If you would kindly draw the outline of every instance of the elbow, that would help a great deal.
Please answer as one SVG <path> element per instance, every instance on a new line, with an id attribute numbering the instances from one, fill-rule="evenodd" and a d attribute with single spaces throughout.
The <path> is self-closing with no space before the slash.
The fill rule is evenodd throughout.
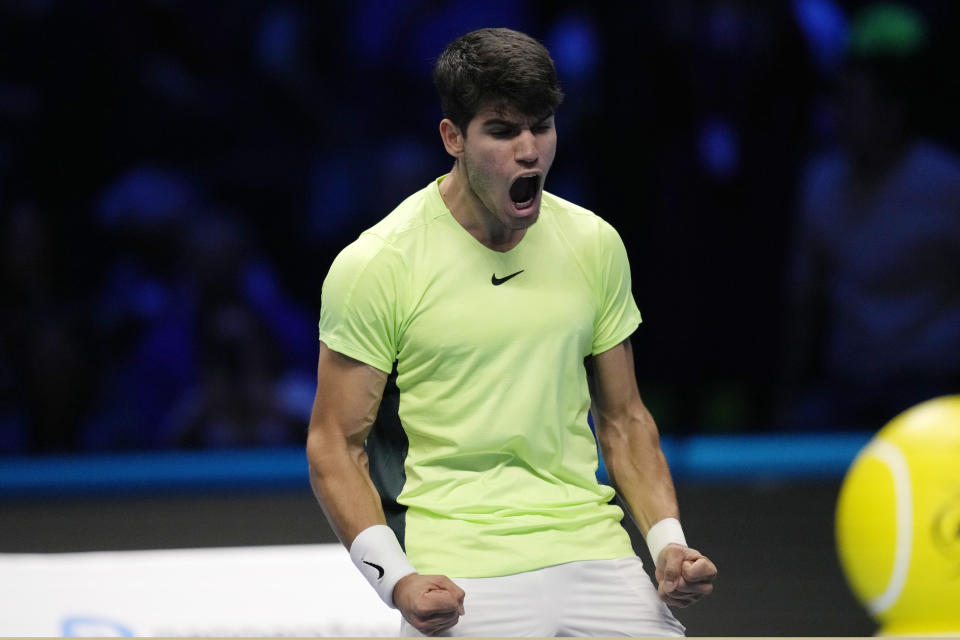
<path id="1" fill-rule="evenodd" d="M 331 458 L 329 454 L 329 445 L 324 438 L 316 434 L 312 428 L 307 438 L 306 450 L 309 474 L 311 483 L 315 488 L 326 472 L 329 472 L 331 464 Z"/>
<path id="2" fill-rule="evenodd" d="M 323 482 L 327 478 L 339 474 L 352 459 L 358 459 L 365 454 L 362 447 L 352 447 L 338 429 L 332 429 L 311 425 L 306 444 L 306 451 L 311 483 Z"/>
<path id="3" fill-rule="evenodd" d="M 658 430 L 652 417 L 645 407 L 628 407 L 623 411 L 613 414 L 606 414 L 602 413 L 596 417 L 596 430 L 598 442 L 605 456 L 608 451 L 614 452 L 624 450 L 629 450 L 637 446 L 645 448 L 660 448 L 660 442 Z"/>
<path id="4" fill-rule="evenodd" d="M 624 429 L 620 428 L 616 422 L 607 418 L 601 418 L 599 415 L 596 419 L 596 432 L 598 443 L 605 457 L 607 456 L 607 451 L 616 450 L 623 446 L 626 442 Z"/>

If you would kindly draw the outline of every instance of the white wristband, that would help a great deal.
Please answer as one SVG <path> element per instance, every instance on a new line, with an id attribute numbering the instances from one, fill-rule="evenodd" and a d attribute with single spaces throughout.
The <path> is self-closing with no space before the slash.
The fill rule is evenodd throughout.
<path id="1" fill-rule="evenodd" d="M 387 525 L 374 525 L 362 531 L 351 544 L 349 552 L 352 561 L 377 592 L 381 599 L 391 608 L 396 608 L 393 601 L 393 590 L 397 582 L 405 576 L 416 572 L 415 568 L 410 564 L 393 531 Z"/>
<path id="2" fill-rule="evenodd" d="M 674 518 L 665 518 L 652 526 L 646 534 L 646 542 L 655 566 L 657 562 L 660 553 L 668 544 L 675 543 L 685 546 L 687 545 L 681 525 L 678 519 Z"/>

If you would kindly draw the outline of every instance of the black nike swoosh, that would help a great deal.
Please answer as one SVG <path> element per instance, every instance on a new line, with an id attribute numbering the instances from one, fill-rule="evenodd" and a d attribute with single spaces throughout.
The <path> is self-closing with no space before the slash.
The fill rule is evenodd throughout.
<path id="1" fill-rule="evenodd" d="M 498 278 L 495 274 L 492 275 L 491 282 L 494 286 L 498 286 L 523 272 L 525 270 L 521 270 L 509 275 L 502 278 Z"/>
<path id="2" fill-rule="evenodd" d="M 384 569 L 380 566 L 376 564 L 366 561 L 362 561 L 363 563 L 368 565 L 374 568 L 378 571 L 378 575 L 377 579 L 380 580 L 384 575 Z"/>

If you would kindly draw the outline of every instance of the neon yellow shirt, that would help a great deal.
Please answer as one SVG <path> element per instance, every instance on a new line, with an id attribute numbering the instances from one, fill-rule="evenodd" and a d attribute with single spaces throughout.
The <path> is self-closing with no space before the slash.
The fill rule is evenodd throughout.
<path id="1" fill-rule="evenodd" d="M 545 192 L 539 218 L 513 250 L 498 253 L 480 244 L 451 216 L 438 191 L 439 179 L 416 193 L 340 253 L 330 268 L 322 289 L 320 338 L 329 348 L 389 373 L 396 361 L 401 434 L 370 453 L 372 469 L 393 463 L 392 489 L 378 481 L 378 488 L 399 506 L 398 517 L 388 518 L 417 571 L 460 577 L 485 577 L 511 574 L 572 561 L 616 558 L 634 554 L 622 525 L 623 510 L 610 503 L 614 489 L 596 482 L 597 448 L 587 420 L 590 401 L 583 358 L 608 350 L 632 334 L 641 318 L 632 296 L 628 258 L 616 230 L 593 213 Z"/>

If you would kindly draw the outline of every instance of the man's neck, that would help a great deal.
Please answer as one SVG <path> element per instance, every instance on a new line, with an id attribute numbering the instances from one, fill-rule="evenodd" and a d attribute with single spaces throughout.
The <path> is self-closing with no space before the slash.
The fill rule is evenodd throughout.
<path id="1" fill-rule="evenodd" d="M 515 247 L 525 235 L 527 229 L 512 229 L 505 226 L 480 200 L 471 187 L 459 163 L 455 163 L 450 173 L 439 185 L 440 192 L 442 199 L 456 221 L 481 244 L 495 251 L 505 252 Z"/>

